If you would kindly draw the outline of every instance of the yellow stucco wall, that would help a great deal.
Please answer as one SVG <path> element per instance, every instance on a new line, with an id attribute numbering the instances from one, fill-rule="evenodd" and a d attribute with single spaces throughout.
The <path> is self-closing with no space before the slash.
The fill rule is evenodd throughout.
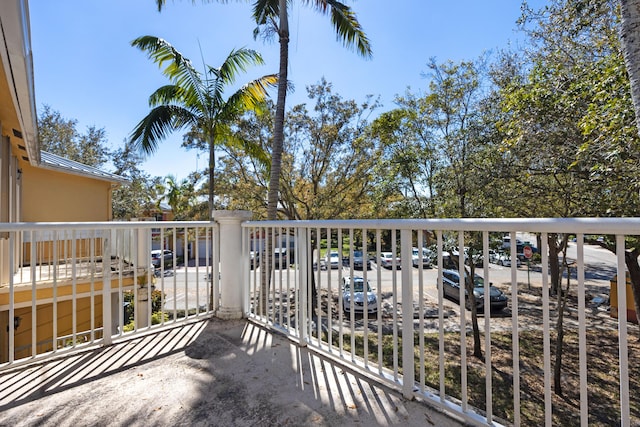
<path id="1" fill-rule="evenodd" d="M 53 350 L 53 322 L 53 303 L 38 305 L 36 313 L 37 323 L 36 332 L 37 354 Z M 31 353 L 32 322 L 31 307 L 15 309 L 15 315 L 21 319 L 20 326 L 15 332 L 15 358 L 28 357 Z M 91 297 L 77 299 L 76 306 L 77 332 L 80 336 L 78 342 L 84 342 L 86 332 L 91 330 Z M 57 338 L 73 334 L 73 310 L 72 301 L 67 300 L 58 302 L 57 307 L 58 316 L 57 331 Z M 93 302 L 94 325 L 97 329 L 102 327 L 102 295 L 95 295 Z M 8 353 L 7 348 L 0 352 L 0 362 L 8 362 Z M 2 318 L 2 323 L 6 331 L 8 317 L 4 311 Z"/>
<path id="2" fill-rule="evenodd" d="M 107 221 L 112 219 L 111 198 L 111 186 L 110 182 L 34 167 L 25 163 L 22 167 L 23 186 L 22 191 L 22 221 L 29 222 L 58 222 Z"/>
<path id="3" fill-rule="evenodd" d="M 91 329 L 91 322 L 92 304 L 91 294 L 93 290 L 93 311 L 95 328 L 101 328 L 103 319 L 102 298 L 102 279 L 92 283 L 80 283 L 76 285 L 76 333 L 82 335 Z M 49 286 L 39 287 L 36 291 L 36 298 L 38 302 L 36 310 L 36 342 L 41 344 L 37 348 L 38 353 L 52 350 L 53 342 L 53 306 L 52 301 L 54 296 L 53 288 Z M 57 336 L 60 337 L 73 334 L 73 287 L 69 284 L 60 284 L 57 288 L 55 294 L 57 301 Z M 30 355 L 32 328 L 31 306 L 15 308 L 14 316 L 21 318 L 20 326 L 15 332 L 15 349 L 29 348 L 15 354 L 16 358 L 26 357 Z M 6 332 L 9 324 L 9 292 L 3 288 L 0 292 L 0 363 L 8 362 L 8 336 Z M 14 297 L 14 303 L 19 306 L 28 303 L 32 300 L 31 286 L 17 286 Z M 119 284 L 126 290 L 133 289 L 133 277 L 125 277 L 120 284 L 117 278 L 112 281 L 112 293 L 118 292 Z"/>

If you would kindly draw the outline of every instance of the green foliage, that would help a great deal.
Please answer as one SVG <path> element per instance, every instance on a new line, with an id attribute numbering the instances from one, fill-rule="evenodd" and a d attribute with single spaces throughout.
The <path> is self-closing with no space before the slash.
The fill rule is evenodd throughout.
<path id="1" fill-rule="evenodd" d="M 429 91 L 423 95 L 417 95 L 407 90 L 404 96 L 396 98 L 397 109 L 380 115 L 371 126 L 371 135 L 380 142 L 383 148 L 384 157 L 380 159 L 377 169 L 379 177 L 379 193 L 401 195 L 396 204 L 398 216 L 423 217 L 452 216 L 457 217 L 476 215 L 480 209 L 472 204 L 472 195 L 483 190 L 479 185 L 484 180 L 479 172 L 480 154 L 485 145 L 481 120 L 480 102 L 482 98 L 481 81 L 485 61 L 481 57 L 478 61 L 446 62 L 439 64 L 432 58 L 428 64 Z"/>
<path id="2" fill-rule="evenodd" d="M 80 133 L 77 129 L 77 120 L 63 118 L 59 112 L 51 109 L 49 105 L 44 105 L 38 119 L 38 137 L 43 150 L 92 167 L 99 167 L 105 164 L 111 154 L 107 147 L 106 131 L 102 128 L 97 128 L 93 126 L 89 126 L 84 134 Z"/>
<path id="3" fill-rule="evenodd" d="M 314 101 L 313 111 L 309 111 L 305 105 L 297 105 L 289 114 L 286 127 L 287 139 L 282 164 L 281 212 L 289 219 L 359 218 L 376 216 L 371 199 L 373 187 L 377 181 L 373 175 L 375 165 L 381 155 L 378 144 L 367 136 L 367 116 L 373 113 L 379 104 L 374 100 L 368 99 L 360 105 L 352 100 L 345 100 L 332 92 L 331 84 L 323 80 L 319 84 L 307 88 L 310 99 Z M 228 209 L 252 208 L 258 217 L 265 216 L 264 195 L 268 185 L 269 172 L 250 159 L 242 157 L 234 150 L 227 150 L 227 155 L 223 161 L 223 172 L 220 177 L 220 187 L 224 189 L 224 200 Z M 270 129 L 273 119 L 264 115 L 246 115 L 238 128 L 246 135 L 265 146 L 270 143 Z"/>
<path id="4" fill-rule="evenodd" d="M 112 191 L 112 208 L 114 219 L 128 219 L 154 216 L 154 212 L 160 212 L 160 203 L 162 196 L 159 177 L 153 178 L 138 167 L 143 160 L 130 142 L 125 141 L 124 146 L 113 152 L 113 163 L 116 169 L 114 173 L 128 179 L 128 183 L 121 184 Z"/>
<path id="5" fill-rule="evenodd" d="M 170 80 L 170 84 L 158 88 L 149 98 L 149 103 L 152 109 L 138 124 L 132 132 L 131 139 L 134 145 L 143 153 L 150 154 L 156 151 L 158 144 L 172 132 L 188 128 L 192 146 L 209 149 L 209 212 L 214 208 L 214 182 L 215 148 L 223 145 L 243 150 L 247 154 L 267 164 L 268 160 L 262 147 L 244 139 L 233 130 L 232 125 L 248 110 L 259 110 L 263 107 L 268 88 L 276 84 L 277 79 L 275 75 L 267 75 L 249 82 L 225 99 L 223 90 L 234 83 L 238 74 L 249 66 L 262 64 L 263 60 L 257 52 L 249 49 L 232 50 L 220 67 L 205 66 L 205 73 L 201 73 L 193 67 L 192 63 L 167 41 L 153 36 L 143 36 L 132 41 L 132 45 L 147 53 L 148 57 L 161 67 L 164 75 Z"/>
<path id="6" fill-rule="evenodd" d="M 133 324 L 135 309 L 135 298 L 134 291 L 123 291 L 124 313 L 125 325 L 124 330 L 127 331 L 127 326 Z M 151 303 L 152 323 L 153 325 L 153 316 L 155 315 L 157 319 L 162 319 L 162 316 L 166 316 L 162 309 L 163 302 L 166 297 L 160 290 L 153 290 L 151 293 Z M 133 330 L 133 325 L 132 327 L 128 330 Z"/>

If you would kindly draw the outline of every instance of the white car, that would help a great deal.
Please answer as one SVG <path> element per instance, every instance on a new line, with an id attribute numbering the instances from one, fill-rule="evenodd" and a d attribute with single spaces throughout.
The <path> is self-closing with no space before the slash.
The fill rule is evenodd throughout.
<path id="1" fill-rule="evenodd" d="M 501 254 L 499 255 L 498 255 L 496 263 L 499 265 L 504 266 L 510 267 L 512 263 L 510 255 L 506 254 Z M 521 263 L 519 259 L 517 257 L 516 259 L 516 267 L 520 267 Z"/>
<path id="2" fill-rule="evenodd" d="M 381 252 L 380 255 L 380 266 L 387 269 L 391 269 L 394 268 L 394 264 L 393 263 L 395 258 L 395 270 L 396 269 L 400 269 L 401 267 L 401 259 L 398 257 L 394 257 L 394 255 L 390 252 Z"/>
<path id="3" fill-rule="evenodd" d="M 341 261 L 340 254 L 336 251 L 331 251 L 325 256 L 325 261 L 327 268 L 333 269 L 337 269 L 340 268 Z"/>
<path id="4" fill-rule="evenodd" d="M 432 256 L 431 251 L 425 248 L 420 249 L 414 246 L 412 249 L 412 266 L 418 268 L 421 263 L 424 268 L 430 268 L 432 261 Z"/>

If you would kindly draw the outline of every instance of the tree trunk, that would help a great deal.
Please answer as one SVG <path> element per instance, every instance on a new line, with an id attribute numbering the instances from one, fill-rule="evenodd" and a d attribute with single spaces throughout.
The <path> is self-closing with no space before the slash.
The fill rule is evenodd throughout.
<path id="1" fill-rule="evenodd" d="M 473 351 L 473 355 L 479 359 L 483 358 L 481 346 L 481 338 L 478 324 L 477 309 L 477 302 L 473 291 L 474 287 L 473 279 L 475 276 L 475 270 L 474 261 L 471 259 L 470 276 L 470 281 L 465 280 L 471 313 L 474 346 Z M 489 284 L 485 282 L 485 287 Z"/>
<path id="2" fill-rule="evenodd" d="M 274 124 L 274 135 L 272 145 L 272 154 L 267 206 L 267 219 L 272 220 L 277 219 L 277 208 L 279 196 L 279 182 L 281 171 L 281 164 L 284 134 L 284 123 L 286 96 L 288 75 L 288 53 L 289 33 L 287 9 L 287 0 L 279 0 L 279 30 L 280 56 L 276 110 Z"/>
<path id="3" fill-rule="evenodd" d="M 551 288 L 550 290 L 552 295 L 556 295 L 561 287 L 560 280 L 560 270 L 558 252 L 557 235 L 553 233 L 548 235 L 549 264 L 551 283 Z"/>
<path id="4" fill-rule="evenodd" d="M 620 0 L 621 14 L 621 22 L 619 35 L 626 67 L 629 78 L 632 98 L 636 120 L 636 124 L 640 134 L 640 0 Z M 638 267 L 638 251 L 634 249 L 631 253 L 625 252 L 625 262 L 630 272 L 636 314 L 640 317 L 640 267 Z"/>
<path id="5" fill-rule="evenodd" d="M 288 52 L 289 34 L 287 10 L 287 0 L 279 0 L 279 28 L 280 58 L 278 81 L 278 89 L 271 158 L 271 165 L 267 205 L 267 220 L 277 220 L 277 211 L 279 196 L 279 185 L 284 134 L 284 120 L 287 84 L 288 64 Z M 261 274 L 260 305 L 266 306 L 270 286 L 271 268 L 273 252 L 271 247 L 267 247 L 265 251 L 264 261 L 266 262 L 266 266 Z"/>
<path id="6" fill-rule="evenodd" d="M 638 129 L 640 134 L 640 0 L 620 0 L 621 12 L 621 22 L 619 34 L 620 40 L 625 61 L 625 65 L 629 76 L 632 97 Z"/>
<path id="7" fill-rule="evenodd" d="M 213 221 L 214 197 L 214 186 L 215 182 L 214 180 L 215 156 L 215 152 L 214 137 L 212 136 L 209 142 L 209 172 L 208 170 L 209 180 L 208 199 L 209 215 L 210 221 Z"/>
<path id="8" fill-rule="evenodd" d="M 563 321 L 564 317 L 564 312 L 570 287 L 570 270 L 566 260 L 566 251 L 565 249 L 563 260 L 563 268 L 565 268 L 567 273 L 567 288 L 563 291 L 560 283 L 558 295 L 558 316 L 556 328 L 557 334 L 554 368 L 554 391 L 557 396 L 562 396 L 562 384 L 561 380 L 562 362 L 563 351 L 564 329 Z"/>
<path id="9" fill-rule="evenodd" d="M 634 306 L 639 326 L 640 328 L 640 266 L 638 262 L 638 257 L 640 253 L 640 249 L 637 248 L 631 251 L 625 251 L 625 263 L 629 271 L 634 302 Z M 627 308 L 619 307 L 619 310 Z"/>

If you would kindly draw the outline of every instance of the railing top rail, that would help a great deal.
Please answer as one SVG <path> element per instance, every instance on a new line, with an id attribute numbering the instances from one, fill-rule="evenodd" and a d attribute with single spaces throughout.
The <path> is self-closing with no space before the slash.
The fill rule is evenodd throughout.
<path id="1" fill-rule="evenodd" d="M 512 231 L 527 232 L 569 233 L 599 234 L 624 234 L 629 235 L 640 234 L 640 218 L 599 218 L 595 217 L 589 218 L 466 218 L 444 219 L 376 219 L 354 220 L 309 220 L 249 221 L 242 223 L 244 227 L 335 228 L 398 229 L 420 230 L 481 231 L 495 231 L 508 232 Z"/>
<path id="2" fill-rule="evenodd" d="M 159 228 L 210 227 L 216 223 L 205 221 L 103 221 L 101 222 L 27 222 L 5 223 L 0 223 L 0 232 L 20 231 L 31 230 L 49 230 L 72 229 L 82 230 L 101 229 L 129 229 L 152 228 Z"/>

